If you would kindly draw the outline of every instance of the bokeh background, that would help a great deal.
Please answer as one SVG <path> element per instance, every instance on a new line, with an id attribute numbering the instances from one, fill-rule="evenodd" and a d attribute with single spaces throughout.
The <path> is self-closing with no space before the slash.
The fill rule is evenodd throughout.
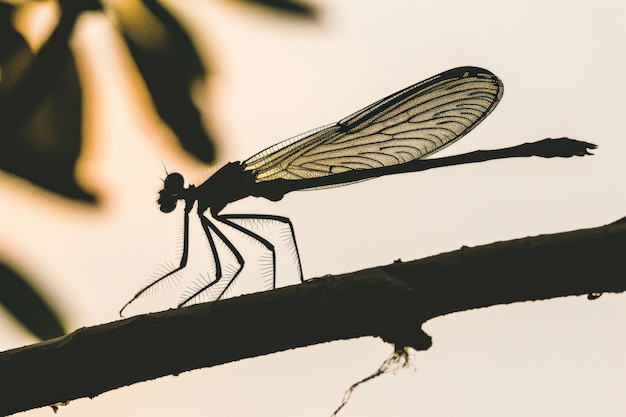
<path id="1" fill-rule="evenodd" d="M 26 274 L 59 312 L 68 330 L 118 320 L 118 310 L 164 262 L 177 260 L 182 213 L 161 214 L 154 203 L 166 168 L 197 184 L 228 161 L 241 160 L 281 140 L 341 118 L 397 90 L 448 69 L 466 65 L 485 67 L 501 78 L 506 89 L 499 107 L 474 132 L 436 156 L 511 146 L 548 137 L 566 136 L 599 144 L 593 157 L 566 159 L 511 159 L 387 177 L 338 188 L 289 194 L 278 204 L 251 198 L 228 206 L 227 213 L 264 213 L 288 216 L 295 225 L 305 278 L 342 273 L 491 242 L 603 225 L 626 215 L 624 144 L 621 127 L 626 91 L 624 51 L 626 4 L 614 0 L 584 1 L 531 0 L 524 2 L 472 1 L 422 2 L 394 0 L 379 2 L 316 0 L 317 20 L 303 21 L 235 2 L 192 0 L 163 2 L 190 28 L 197 46 L 211 63 L 209 81 L 195 86 L 194 97 L 214 135 L 216 162 L 207 166 L 185 153 L 149 104 L 147 90 L 111 21 L 95 14 L 82 17 L 71 41 L 85 93 L 83 144 L 76 175 L 83 188 L 98 191 L 100 206 L 73 202 L 38 188 L 8 173 L 0 174 L 0 252 L 4 261 Z M 592 303 L 582 296 L 493 307 L 441 317 L 427 322 L 423 329 L 433 337 L 433 348 L 412 355 L 412 368 L 383 376 L 357 389 L 342 416 L 417 415 L 442 416 L 622 416 L 626 414 L 626 297 L 607 293 Z M 378 339 L 364 338 L 297 349 L 125 387 L 91 399 L 76 400 L 58 412 L 63 416 L 243 416 L 330 416 L 350 385 L 376 370 L 393 348 Z M 37 342 L 4 312 L 0 312 L 0 350 Z M 31 15 L 30 31 L 44 33 L 52 15 L 43 1 Z M 187 271 L 192 278 L 204 272 L 200 255 Z M 20 413 L 24 416 L 52 416 L 51 408 Z M 207 248 L 196 233 L 196 247 Z"/>

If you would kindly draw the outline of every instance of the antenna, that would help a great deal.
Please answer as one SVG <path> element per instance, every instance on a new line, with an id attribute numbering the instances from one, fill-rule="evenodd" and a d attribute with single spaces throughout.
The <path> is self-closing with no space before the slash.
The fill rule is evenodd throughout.
<path id="1" fill-rule="evenodd" d="M 166 176 L 170 174 L 169 173 L 162 159 L 161 162 L 165 171 L 166 175 Z M 161 178 L 161 181 L 164 181 L 164 179 L 159 177 L 160 180 Z"/>

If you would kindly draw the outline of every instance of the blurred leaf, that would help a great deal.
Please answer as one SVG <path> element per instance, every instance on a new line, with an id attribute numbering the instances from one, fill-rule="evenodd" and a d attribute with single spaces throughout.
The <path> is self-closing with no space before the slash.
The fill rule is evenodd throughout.
<path id="1" fill-rule="evenodd" d="M 7 310 L 13 314 L 16 319 L 39 339 L 44 340 L 64 335 L 65 331 L 63 326 L 58 317 L 42 297 L 27 281 L 13 270 L 0 262 L 0 303 L 4 305 Z"/>
<path id="2" fill-rule="evenodd" d="M 317 12 L 314 6 L 303 2 L 287 0 L 240 0 L 257 6 L 264 7 L 276 11 L 281 12 L 300 18 L 305 18 L 313 20 L 317 19 Z"/>
<path id="3" fill-rule="evenodd" d="M 102 6 L 99 0 L 57 0 L 62 10 L 66 14 L 77 16 L 80 12 L 90 11 L 103 10 Z"/>
<path id="4" fill-rule="evenodd" d="M 0 168 L 18 175 L 38 185 L 67 197 L 87 201 L 94 201 L 94 197 L 77 184 L 74 177 L 75 165 L 81 150 L 82 100 L 76 67 L 67 42 L 74 26 L 76 15 L 63 14 L 51 37 L 34 56 L 19 33 L 12 27 L 9 14 L 2 14 L 0 24 L 3 33 L 9 36 L 11 47 L 2 50 L 0 61 L 3 77 L 0 86 Z"/>
<path id="5" fill-rule="evenodd" d="M 70 198 L 94 202 L 94 197 L 82 189 L 76 182 L 74 177 L 75 165 L 81 150 L 81 94 L 73 58 L 68 56 L 62 73 L 57 75 L 57 81 L 40 96 L 36 107 L 25 121 L 8 135 L 2 135 L 0 142 L 0 168 L 21 176 L 38 185 Z"/>
<path id="6" fill-rule="evenodd" d="M 124 7 L 117 10 L 120 18 L 121 30 L 131 53 L 146 83 L 158 113 L 165 123 L 167 123 L 178 138 L 183 148 L 204 162 L 211 162 L 215 156 L 212 142 L 203 125 L 200 113 L 190 97 L 192 83 L 200 77 L 205 77 L 206 71 L 197 51 L 187 32 L 171 13 L 154 0 L 145 0 L 141 3 L 132 0 Z"/>
<path id="7" fill-rule="evenodd" d="M 11 22 L 12 16 L 15 10 L 15 6 L 5 3 L 0 3 L 0 38 L 2 41 L 0 44 L 0 69 L 2 69 L 0 80 L 0 97 L 4 96 L 10 88 L 14 87 L 18 80 L 19 76 L 26 67 L 33 55 L 26 41 L 20 33 L 16 31 Z"/>

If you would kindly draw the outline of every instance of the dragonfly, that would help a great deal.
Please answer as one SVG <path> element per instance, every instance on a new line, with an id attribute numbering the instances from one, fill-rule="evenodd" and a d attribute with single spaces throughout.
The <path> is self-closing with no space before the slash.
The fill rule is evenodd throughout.
<path id="1" fill-rule="evenodd" d="M 191 184 L 186 187 L 183 176 L 178 173 L 169 173 L 159 194 L 158 203 L 162 212 L 167 213 L 174 211 L 179 201 L 184 201 L 183 250 L 179 265 L 142 288 L 120 309 L 120 315 L 127 306 L 165 280 L 183 270 L 187 264 L 189 251 L 189 215 L 197 202 L 197 214 L 209 244 L 215 268 L 214 277 L 183 296 L 178 307 L 195 304 L 204 292 L 223 281 L 217 300 L 221 299 L 244 268 L 245 259 L 241 253 L 222 231 L 223 227 L 235 229 L 266 248 L 271 255 L 272 287 L 276 284 L 276 256 L 273 244 L 256 232 L 241 225 L 241 220 L 270 221 L 285 225 L 292 245 L 295 261 L 302 281 L 302 270 L 292 222 L 286 217 L 254 214 L 246 215 L 226 215 L 221 212 L 230 203 L 252 196 L 278 202 L 286 194 L 293 191 L 338 186 L 396 173 L 413 171 L 411 164 L 447 147 L 460 139 L 472 130 L 492 112 L 502 98 L 503 82 L 487 69 L 469 66 L 451 69 L 408 87 L 378 101 L 336 122 L 307 132 L 269 147 L 244 161 L 227 163 L 199 186 Z M 222 242 L 239 265 L 229 271 L 221 264 L 216 242 Z"/>

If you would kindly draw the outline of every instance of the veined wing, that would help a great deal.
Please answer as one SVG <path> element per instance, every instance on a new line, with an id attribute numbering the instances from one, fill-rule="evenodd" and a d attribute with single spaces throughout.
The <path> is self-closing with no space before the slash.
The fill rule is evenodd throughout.
<path id="1" fill-rule="evenodd" d="M 495 75 L 484 69 L 473 67 L 462 67 L 447 71 L 395 93 L 333 124 L 325 126 L 287 140 L 264 150 L 245 161 L 244 166 L 245 171 L 253 171 L 257 182 L 279 179 L 294 180 L 322 177 L 353 170 L 362 170 L 400 164 L 424 157 L 442 149 L 460 139 L 482 121 L 496 106 L 503 94 L 503 84 Z"/>

